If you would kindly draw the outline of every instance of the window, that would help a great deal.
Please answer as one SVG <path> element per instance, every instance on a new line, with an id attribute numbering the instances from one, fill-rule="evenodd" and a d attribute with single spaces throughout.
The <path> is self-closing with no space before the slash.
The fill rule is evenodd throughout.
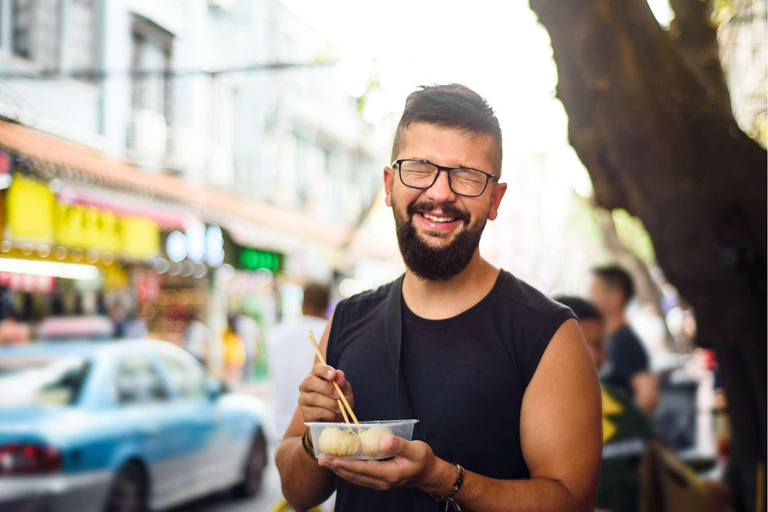
<path id="1" fill-rule="evenodd" d="M 66 28 L 66 66 L 73 71 L 91 71 L 96 69 L 96 11 L 95 0 L 69 0 L 67 5 Z"/>
<path id="2" fill-rule="evenodd" d="M 152 362 L 146 355 L 134 354 L 126 357 L 121 364 L 115 383 L 118 398 L 121 404 L 142 404 L 163 401 L 169 396 L 157 371 Z"/>
<path id="3" fill-rule="evenodd" d="M 171 100 L 170 96 L 171 86 L 170 77 L 166 74 L 171 68 L 172 35 L 160 27 L 146 19 L 136 16 L 133 23 L 132 50 L 132 68 L 134 72 L 132 92 L 132 100 L 133 108 L 147 110 L 157 113 L 169 119 Z"/>
<path id="4" fill-rule="evenodd" d="M 61 5 L 60 0 L 13 0 L 11 5 L 12 27 L 12 50 L 13 54 L 32 61 L 40 65 L 43 69 L 54 70 L 59 67 L 61 52 L 60 46 L 61 34 Z"/>
<path id="5" fill-rule="evenodd" d="M 186 361 L 174 355 L 168 354 L 162 354 L 160 357 L 162 363 L 167 372 L 171 385 L 176 391 L 179 397 L 183 399 L 198 399 L 206 396 L 206 379 L 203 370 L 196 364 L 190 361 Z"/>
<path id="6" fill-rule="evenodd" d="M 18 356 L 0 358 L 0 409 L 7 406 L 14 407 L 24 405 L 68 405 L 76 403 L 91 366 L 85 358 L 73 355 L 30 357 L 22 355 Z"/>

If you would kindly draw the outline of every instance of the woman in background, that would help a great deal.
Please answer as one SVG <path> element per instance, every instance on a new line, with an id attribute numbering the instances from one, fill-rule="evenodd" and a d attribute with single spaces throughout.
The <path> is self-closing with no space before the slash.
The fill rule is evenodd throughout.
<path id="1" fill-rule="evenodd" d="M 240 381 L 244 365 L 246 361 L 246 353 L 243 341 L 236 329 L 236 315 L 229 315 L 227 321 L 227 327 L 223 335 L 225 378 L 230 381 Z"/>

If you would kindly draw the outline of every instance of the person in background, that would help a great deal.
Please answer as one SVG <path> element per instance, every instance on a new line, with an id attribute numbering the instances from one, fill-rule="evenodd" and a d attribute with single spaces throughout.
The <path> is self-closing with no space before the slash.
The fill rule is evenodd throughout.
<path id="1" fill-rule="evenodd" d="M 606 384 L 626 390 L 646 413 L 652 416 L 658 403 L 658 385 L 656 377 L 650 370 L 649 359 L 647 352 L 636 334 L 628 324 L 625 312 L 627 305 L 634 295 L 634 286 L 633 279 L 627 271 L 616 264 L 594 268 L 594 277 L 590 290 L 591 299 L 604 318 L 606 332 L 608 336 L 606 361 L 601 371 L 601 381 Z"/>
<path id="2" fill-rule="evenodd" d="M 23 343 L 29 340 L 29 328 L 26 326 L 18 322 L 18 316 L 15 310 L 10 307 L 4 307 L 2 314 L 2 319 L 0 322 L 0 345 L 7 344 L 14 344 Z"/>
<path id="3" fill-rule="evenodd" d="M 190 311 L 187 315 L 187 319 L 188 323 L 184 335 L 184 348 L 203 365 L 207 367 L 207 359 L 210 340 L 210 333 L 207 327 L 199 318 L 198 314 L 194 311 Z"/>
<path id="4" fill-rule="evenodd" d="M 114 327 L 113 336 L 116 338 L 124 338 L 126 334 L 127 320 L 127 316 L 124 308 L 119 305 L 114 305 L 109 311 L 109 315 Z M 82 314 L 81 312 L 77 314 Z"/>
<path id="5" fill-rule="evenodd" d="M 249 380 L 253 375 L 255 363 L 259 355 L 259 344 L 261 332 L 257 322 L 241 310 L 238 313 L 235 320 L 236 331 L 240 336 L 244 346 L 246 356 L 246 360 L 243 369 L 243 380 Z"/>
<path id="6" fill-rule="evenodd" d="M 269 338 L 270 372 L 273 382 L 273 394 L 275 401 L 275 432 L 279 439 L 283 437 L 295 410 L 299 395 L 299 385 L 305 376 L 308 370 L 312 368 L 315 355 L 306 337 L 311 329 L 317 338 L 324 332 L 327 323 L 326 314 L 329 303 L 329 287 L 318 283 L 310 283 L 305 286 L 302 307 L 302 318 L 281 323 L 274 327 Z"/>
<path id="7" fill-rule="evenodd" d="M 139 316 L 137 311 L 134 308 L 129 315 L 125 323 L 124 334 L 124 338 L 135 339 L 141 339 L 146 337 L 147 333 L 147 326 L 145 320 Z"/>
<path id="8" fill-rule="evenodd" d="M 596 503 L 596 512 L 634 512 L 638 510 L 640 493 L 640 479 L 639 464 L 647 443 L 655 438 L 656 434 L 650 422 L 643 412 L 636 406 L 631 397 L 625 390 L 603 383 L 601 387 L 603 416 L 603 451 Z M 603 316 L 593 304 L 586 300 L 578 297 L 561 296 L 554 299 L 572 310 L 579 320 L 583 334 L 598 370 L 602 367 L 606 359 L 605 330 Z"/>
<path id="9" fill-rule="evenodd" d="M 240 382 L 243 371 L 243 367 L 246 361 L 246 354 L 242 339 L 237 332 L 236 325 L 236 315 L 229 315 L 227 319 L 227 326 L 222 336 L 224 353 L 225 378 L 232 382 Z"/>

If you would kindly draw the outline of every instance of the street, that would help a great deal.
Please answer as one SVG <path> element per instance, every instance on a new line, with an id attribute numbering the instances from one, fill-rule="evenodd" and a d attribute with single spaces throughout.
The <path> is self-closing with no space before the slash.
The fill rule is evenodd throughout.
<path id="1" fill-rule="evenodd" d="M 262 490 L 257 496 L 247 499 L 238 498 L 229 493 L 222 493 L 195 501 L 180 507 L 174 508 L 172 512 L 264 512 L 269 511 L 271 506 L 281 497 L 279 477 L 273 461 L 270 461 L 267 474 L 265 475 L 264 486 Z"/>

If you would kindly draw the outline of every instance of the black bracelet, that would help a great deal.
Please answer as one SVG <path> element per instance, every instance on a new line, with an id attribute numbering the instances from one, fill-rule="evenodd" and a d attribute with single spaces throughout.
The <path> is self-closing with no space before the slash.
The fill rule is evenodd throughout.
<path id="1" fill-rule="evenodd" d="M 304 449 L 312 458 L 317 459 L 314 451 L 313 442 L 309 439 L 309 435 L 310 431 L 307 427 L 302 437 L 302 444 Z"/>
<path id="2" fill-rule="evenodd" d="M 445 504 L 444 512 L 448 511 L 450 506 L 455 512 L 460 512 L 461 508 L 455 500 L 454 497 L 463 484 L 466 472 L 462 465 L 456 464 L 458 472 L 458 476 L 455 482 L 452 490 L 448 495 L 440 496 L 429 495 L 437 501 Z"/>

